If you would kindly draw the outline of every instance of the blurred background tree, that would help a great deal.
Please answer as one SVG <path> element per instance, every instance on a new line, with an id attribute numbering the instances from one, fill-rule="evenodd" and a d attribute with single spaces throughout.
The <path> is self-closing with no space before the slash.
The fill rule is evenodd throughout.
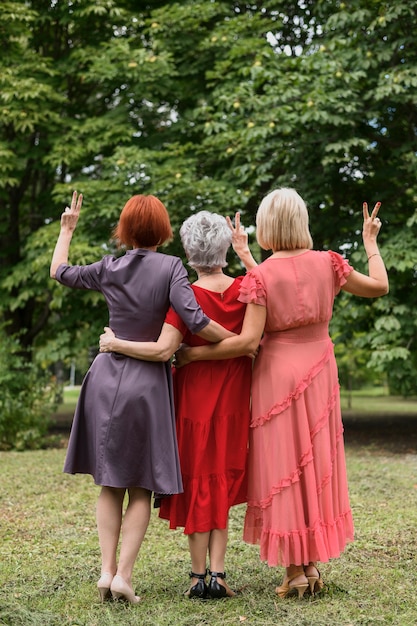
<path id="1" fill-rule="evenodd" d="M 355 380 L 365 379 L 370 366 L 373 376 L 386 376 L 393 393 L 417 394 L 416 306 L 417 230 L 417 96 L 416 1 L 340 0 L 268 0 L 250 3 L 195 0 L 179 2 L 116 0 L 6 0 L 0 4 L 0 214 L 0 314 L 9 335 L 18 335 L 22 353 L 42 367 L 88 361 L 88 347 L 97 345 L 98 337 L 107 320 L 105 303 L 97 293 L 69 291 L 49 279 L 49 264 L 59 227 L 59 217 L 75 189 L 84 194 L 83 213 L 71 247 L 70 262 L 88 263 L 115 249 L 109 235 L 127 198 L 136 193 L 154 193 L 168 206 L 175 232 L 190 213 L 205 208 L 228 216 L 239 210 L 245 225 L 253 226 L 257 207 L 264 194 L 278 186 L 294 186 L 307 201 L 315 247 L 333 249 L 344 253 L 358 270 L 367 270 L 361 240 L 362 202 L 382 201 L 380 245 L 390 274 L 390 295 L 370 302 L 342 295 L 338 300 L 332 327 L 338 353 L 357 370 Z M 178 236 L 165 251 L 183 255 Z M 261 260 L 261 252 L 252 241 L 254 253 Z M 233 259 L 232 271 L 242 271 Z"/>

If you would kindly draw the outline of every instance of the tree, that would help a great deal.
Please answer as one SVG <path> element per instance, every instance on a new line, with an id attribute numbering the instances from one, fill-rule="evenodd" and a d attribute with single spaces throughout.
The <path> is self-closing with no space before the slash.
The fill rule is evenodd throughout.
<path id="1" fill-rule="evenodd" d="M 344 251 L 359 270 L 366 267 L 360 241 L 361 201 L 382 201 L 383 228 L 380 238 L 391 281 L 390 296 L 367 304 L 358 301 L 359 316 L 342 320 L 368 342 L 374 364 L 389 374 L 392 387 L 405 393 L 416 392 L 415 326 L 417 241 L 416 236 L 416 114 L 417 68 L 414 19 L 416 1 L 390 4 L 380 0 L 352 0 L 348 5 L 340 1 L 304 0 L 293 4 L 279 0 L 254 3 L 189 0 L 185 2 L 116 2 L 112 0 L 59 2 L 24 0 L 2 3 L 0 34 L 3 46 L 0 98 L 4 110 L 0 131 L 0 196 L 9 220 L 1 250 L 2 311 L 14 330 L 25 328 L 24 345 L 34 344 L 37 352 L 46 362 L 75 355 L 89 344 L 95 344 L 106 316 L 104 304 L 96 295 L 71 292 L 49 282 L 47 272 L 59 215 L 74 187 L 85 194 L 84 213 L 71 250 L 71 262 L 88 262 L 113 249 L 108 236 L 126 199 L 136 192 L 154 193 L 168 205 L 175 230 L 190 212 L 205 208 L 229 215 L 240 209 L 245 224 L 253 224 L 257 206 L 264 193 L 279 185 L 295 186 L 308 202 L 315 245 Z M 168 251 L 181 254 L 178 238 Z"/>

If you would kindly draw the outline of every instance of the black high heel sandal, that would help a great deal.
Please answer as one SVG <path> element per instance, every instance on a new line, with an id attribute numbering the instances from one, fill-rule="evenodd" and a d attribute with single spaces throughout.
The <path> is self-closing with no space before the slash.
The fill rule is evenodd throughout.
<path id="1" fill-rule="evenodd" d="M 226 572 L 216 572 L 209 570 L 210 579 L 208 587 L 208 593 L 210 597 L 214 599 L 218 599 L 228 597 L 233 597 L 237 593 L 231 590 L 230 589 L 231 595 L 228 593 L 227 587 L 218 583 L 217 578 L 224 580 L 226 577 Z"/>
<path id="2" fill-rule="evenodd" d="M 205 581 L 207 573 L 207 571 L 202 574 L 198 574 L 191 571 L 189 575 L 191 579 L 192 578 L 197 578 L 198 582 L 190 588 L 186 594 L 190 599 L 193 598 L 205 599 L 208 593 L 208 589 L 207 585 Z"/>

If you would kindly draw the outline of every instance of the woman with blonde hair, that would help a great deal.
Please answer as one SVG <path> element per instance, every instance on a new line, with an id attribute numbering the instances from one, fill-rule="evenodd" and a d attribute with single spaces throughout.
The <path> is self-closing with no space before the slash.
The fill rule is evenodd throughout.
<path id="1" fill-rule="evenodd" d="M 285 188 L 272 191 L 261 202 L 256 216 L 257 240 L 263 249 L 272 251 L 272 256 L 246 274 L 242 282 L 239 299 L 247 305 L 241 334 L 209 346 L 185 347 L 176 353 L 177 366 L 205 359 L 223 359 L 251 353 L 260 345 L 253 371 L 251 421 L 249 444 L 248 501 L 244 527 L 244 541 L 260 545 L 260 558 L 272 566 L 285 566 L 286 572 L 282 584 L 275 589 L 281 599 L 295 592 L 301 598 L 308 588 L 313 594 L 324 586 L 317 564 L 339 556 L 354 536 L 352 514 L 349 502 L 344 450 L 338 376 L 333 346 L 328 330 L 335 298 L 340 290 L 370 299 L 388 293 L 388 276 L 376 242 L 382 221 L 377 217 L 380 202 L 369 215 L 367 204 L 363 204 L 363 240 L 369 266 L 369 275 L 355 271 L 341 255 L 334 251 L 313 251 L 307 208 L 304 201 L 294 189 Z"/>

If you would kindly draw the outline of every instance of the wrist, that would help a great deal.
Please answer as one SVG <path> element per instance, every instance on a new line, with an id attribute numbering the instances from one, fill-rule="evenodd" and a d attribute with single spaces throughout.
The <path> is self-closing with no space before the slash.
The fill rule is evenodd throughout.
<path id="1" fill-rule="evenodd" d="M 123 349 L 123 341 L 118 339 L 115 337 L 108 340 L 108 347 L 109 351 L 113 352 L 117 352 L 118 350 Z"/>
<path id="2" fill-rule="evenodd" d="M 374 252 L 376 253 L 372 253 L 367 257 L 368 263 L 370 259 L 374 257 L 381 257 L 381 254 L 378 252 Z"/>
<path id="3" fill-rule="evenodd" d="M 61 238 L 71 239 L 74 231 L 69 229 L 65 227 L 61 227 L 60 234 Z"/>

